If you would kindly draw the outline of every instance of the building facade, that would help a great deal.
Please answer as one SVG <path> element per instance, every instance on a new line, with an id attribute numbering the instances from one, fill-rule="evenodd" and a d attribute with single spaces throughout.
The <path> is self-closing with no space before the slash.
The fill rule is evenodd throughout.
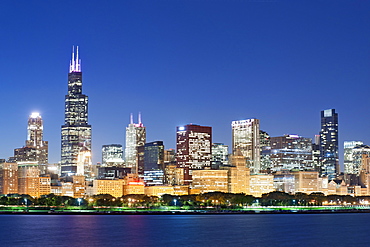
<path id="1" fill-rule="evenodd" d="M 192 171 L 195 170 L 211 169 L 212 150 L 211 152 L 212 144 L 212 127 L 189 124 L 189 125 L 177 127 L 177 141 L 176 145 L 177 149 L 176 159 L 177 163 L 177 167 L 184 168 L 184 183 L 187 184 L 191 183 L 192 179 Z"/>
<path id="2" fill-rule="evenodd" d="M 261 169 L 260 158 L 260 123 L 258 119 L 248 119 L 246 120 L 232 121 L 232 151 L 234 155 L 239 149 L 245 158 L 246 158 L 247 164 L 251 171 L 251 173 L 259 173 Z"/>
<path id="3" fill-rule="evenodd" d="M 335 179 L 339 171 L 339 166 L 338 143 L 338 115 L 335 111 L 335 109 L 328 109 L 321 112 L 321 120 L 320 143 L 320 167 L 319 171 L 321 176 L 327 176 L 331 180 Z"/>
<path id="4" fill-rule="evenodd" d="M 358 145 L 363 145 L 363 142 L 361 141 L 344 141 L 344 173 L 347 174 L 356 174 L 353 161 L 354 161 L 353 152 L 354 154 L 354 148 Z"/>
<path id="5" fill-rule="evenodd" d="M 61 176 L 68 176 L 75 175 L 77 171 L 77 165 L 79 153 L 83 150 L 87 149 L 91 151 L 91 125 L 88 124 L 88 97 L 82 93 L 82 82 L 81 61 L 79 58 L 78 48 L 77 46 L 76 57 L 73 49 L 68 76 L 68 93 L 65 97 L 65 115 L 64 124 L 61 128 Z"/>
<path id="6" fill-rule="evenodd" d="M 18 192 L 18 164 L 16 163 L 2 162 L 0 164 L 0 194 L 17 194 Z"/>
<path id="7" fill-rule="evenodd" d="M 354 174 L 357 176 L 359 176 L 361 171 L 363 167 L 363 161 L 364 157 L 370 157 L 370 146 L 361 144 L 363 145 L 356 145 L 353 149 L 353 154 L 352 159 L 353 157 L 352 163 L 353 165 L 352 166 L 349 174 Z"/>
<path id="8" fill-rule="evenodd" d="M 228 165 L 228 146 L 222 143 L 213 143 L 212 146 L 212 159 L 211 163 L 212 169 L 219 169 L 220 167 Z"/>
<path id="9" fill-rule="evenodd" d="M 109 145 L 103 145 L 102 148 L 102 163 L 101 165 L 102 167 L 107 166 L 118 166 L 123 165 L 124 162 L 123 157 L 123 149 L 121 144 L 111 144 Z"/>
<path id="10" fill-rule="evenodd" d="M 159 170 L 164 171 L 164 146 L 163 141 L 156 141 L 154 142 L 146 143 L 144 146 L 144 171 L 146 171 Z"/>
<path id="11" fill-rule="evenodd" d="M 271 169 L 272 171 L 291 170 L 313 170 L 312 147 L 312 138 L 306 138 L 296 135 L 285 135 L 283 136 L 275 137 L 271 137 L 271 147 L 270 151 Z"/>
<path id="12" fill-rule="evenodd" d="M 48 163 L 48 142 L 43 140 L 43 122 L 42 118 L 39 113 L 32 113 L 28 120 L 28 125 L 27 129 L 28 133 L 26 142 L 24 147 L 20 148 L 14 150 L 14 155 L 15 161 L 25 162 L 30 161 L 36 161 L 40 165 Z"/>
<path id="13" fill-rule="evenodd" d="M 142 122 L 141 121 L 141 115 L 139 114 L 138 120 L 139 120 L 137 124 L 133 122 L 133 117 L 131 113 L 130 119 L 130 123 L 126 129 L 126 136 L 125 159 L 125 167 L 131 168 L 133 173 L 138 173 L 138 147 L 143 146 L 145 145 L 146 141 L 146 129 Z"/>

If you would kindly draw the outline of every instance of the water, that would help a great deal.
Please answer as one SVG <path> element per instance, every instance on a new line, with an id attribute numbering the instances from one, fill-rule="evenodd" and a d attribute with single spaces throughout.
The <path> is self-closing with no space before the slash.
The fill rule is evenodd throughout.
<path id="1" fill-rule="evenodd" d="M 308 215 L 294 214 L 270 215 L 259 215 L 0 215 L 0 246 L 7 246 L 273 246 L 370 246 L 370 214 L 312 214 Z"/>

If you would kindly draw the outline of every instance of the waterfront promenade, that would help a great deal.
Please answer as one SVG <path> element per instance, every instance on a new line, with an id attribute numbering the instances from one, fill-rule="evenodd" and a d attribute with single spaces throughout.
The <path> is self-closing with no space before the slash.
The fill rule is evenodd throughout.
<path id="1" fill-rule="evenodd" d="M 44 207 L 40 206 L 30 207 L 8 206 L 0 206 L 0 214 L 78 214 L 108 214 L 112 215 L 123 214 L 127 214 L 131 215 L 136 214 L 160 214 L 164 215 L 169 214 L 286 214 L 293 213 L 291 214 L 328 213 L 370 213 L 370 206 L 360 205 L 346 205 L 348 206 L 339 205 L 337 206 L 249 206 L 233 209 L 213 207 L 195 208 L 190 209 L 190 208 L 167 206 L 153 208 L 137 207 L 139 208 L 116 207 L 93 207 L 89 208 L 75 207 Z"/>

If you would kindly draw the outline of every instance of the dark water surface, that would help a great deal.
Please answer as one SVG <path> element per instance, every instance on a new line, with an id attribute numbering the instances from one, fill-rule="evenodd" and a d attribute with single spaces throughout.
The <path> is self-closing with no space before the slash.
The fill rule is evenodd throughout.
<path id="1" fill-rule="evenodd" d="M 370 246 L 370 214 L 292 214 L 270 215 L 262 215 L 115 215 L 0 215 L 0 246 L 6 246 L 315 246 Z"/>

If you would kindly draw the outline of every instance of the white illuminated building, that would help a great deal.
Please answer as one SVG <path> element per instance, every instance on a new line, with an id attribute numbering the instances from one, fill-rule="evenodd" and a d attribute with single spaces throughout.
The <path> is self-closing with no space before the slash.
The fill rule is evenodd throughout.
<path id="1" fill-rule="evenodd" d="M 242 154 L 246 159 L 247 163 L 247 166 L 251 169 L 251 173 L 260 173 L 260 126 L 259 119 L 245 119 L 247 120 L 232 121 L 232 150 L 234 155 L 239 149 Z"/>
<path id="2" fill-rule="evenodd" d="M 355 173 L 354 164 L 354 156 L 353 158 L 354 152 L 354 147 L 358 146 L 356 145 L 361 145 L 364 143 L 361 141 L 344 141 L 344 173 L 349 174 L 353 174 Z"/>
<path id="3" fill-rule="evenodd" d="M 112 166 L 121 165 L 124 163 L 123 158 L 123 149 L 121 144 L 112 144 L 108 145 L 103 145 L 102 148 L 102 166 Z"/>
<path id="4" fill-rule="evenodd" d="M 146 129 L 141 121 L 141 115 L 139 112 L 138 123 L 137 124 L 133 122 L 133 117 L 131 113 L 130 119 L 130 123 L 126 129 L 126 137 L 125 158 L 125 166 L 129 168 L 131 168 L 133 173 L 137 173 L 138 171 L 138 165 L 137 148 L 140 146 L 144 146 L 146 141 Z"/>
<path id="5" fill-rule="evenodd" d="M 360 145 L 365 144 L 361 141 L 345 141 L 344 144 L 344 173 L 349 174 L 354 174 L 353 154 L 353 148 L 357 146 L 358 145 Z"/>
<path id="6" fill-rule="evenodd" d="M 86 180 L 92 180 L 94 177 L 92 165 L 91 156 L 91 151 L 86 148 L 83 148 L 79 153 L 77 157 L 77 168 L 76 175 L 82 175 L 86 177 Z"/>

